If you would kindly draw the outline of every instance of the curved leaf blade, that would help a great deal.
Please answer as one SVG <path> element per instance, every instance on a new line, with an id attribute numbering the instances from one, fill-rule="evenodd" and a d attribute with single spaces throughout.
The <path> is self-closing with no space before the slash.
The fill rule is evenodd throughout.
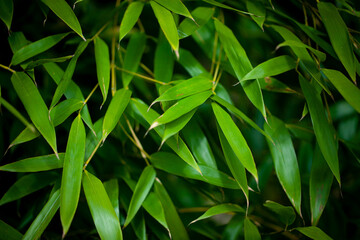
<path id="1" fill-rule="evenodd" d="M 206 211 L 206 212 L 196 219 L 191 222 L 190 224 L 192 224 L 198 221 L 206 219 L 216 215 L 232 212 L 242 213 L 245 214 L 245 210 L 240 206 L 235 204 L 227 203 L 223 204 L 221 204 L 214 206 L 213 206 Z"/>
<path id="2" fill-rule="evenodd" d="M 279 219 L 286 227 L 292 224 L 295 220 L 296 216 L 293 208 L 288 206 L 284 206 L 278 203 L 268 200 L 267 200 L 264 205 L 266 207 L 270 210 L 276 214 Z"/>
<path id="3" fill-rule="evenodd" d="M 109 49 L 106 43 L 99 37 L 98 37 L 94 39 L 95 55 L 96 66 L 97 72 L 98 83 L 101 90 L 101 92 L 103 96 L 103 100 L 102 105 L 103 105 L 107 98 L 108 90 L 109 90 L 110 78 L 110 64 Z"/>
<path id="4" fill-rule="evenodd" d="M 144 3 L 140 1 L 135 1 L 130 3 L 124 14 L 124 16 L 120 25 L 119 36 L 119 41 L 121 41 L 132 28 L 133 28 L 140 16 L 144 6 Z"/>
<path id="5" fill-rule="evenodd" d="M 57 105 L 52 109 L 50 113 L 50 117 L 52 121 L 54 126 L 57 126 L 64 122 L 71 114 L 83 107 L 84 103 L 83 101 L 76 99 L 67 99 Z"/>
<path id="6" fill-rule="evenodd" d="M 261 240 L 261 236 L 258 230 L 258 229 L 254 223 L 253 224 L 249 218 L 245 218 L 244 223 L 244 234 L 245 240 Z"/>
<path id="7" fill-rule="evenodd" d="M 19 240 L 23 238 L 23 235 L 17 230 L 8 224 L 0 220 L 0 226 L 1 238 L 5 240 Z"/>
<path id="8" fill-rule="evenodd" d="M 308 227 L 301 227 L 295 228 L 295 229 L 303 234 L 308 237 L 315 240 L 332 240 L 332 238 L 331 238 L 319 228 L 312 226 Z"/>
<path id="9" fill-rule="evenodd" d="M 13 0 L 0 0 L 0 19 L 4 22 L 8 29 L 9 31 L 10 29 L 13 16 Z"/>
<path id="10" fill-rule="evenodd" d="M 195 32 L 201 27 L 209 21 L 212 16 L 214 12 L 214 8 L 203 7 L 199 7 L 197 8 L 191 12 L 192 17 L 193 16 L 194 20 L 187 18 L 182 21 L 178 27 L 178 32 L 180 40 L 181 39 L 187 37 L 191 35 Z"/>
<path id="11" fill-rule="evenodd" d="M 264 30 L 263 25 L 265 20 L 266 12 L 266 10 L 264 4 L 257 1 L 247 0 L 246 3 L 246 5 L 248 12 L 252 13 L 251 17 L 262 30 L 263 32 Z"/>
<path id="12" fill-rule="evenodd" d="M 114 178 L 104 182 L 104 187 L 108 195 L 113 207 L 118 218 L 120 219 L 119 200 L 119 187 L 118 180 L 115 178 Z"/>

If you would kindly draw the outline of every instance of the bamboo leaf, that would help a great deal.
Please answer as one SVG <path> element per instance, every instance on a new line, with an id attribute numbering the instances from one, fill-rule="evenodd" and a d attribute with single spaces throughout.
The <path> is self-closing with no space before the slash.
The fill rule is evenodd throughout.
<path id="1" fill-rule="evenodd" d="M 308 227 L 301 227 L 295 228 L 295 229 L 303 234 L 308 237 L 315 240 L 332 240 L 332 238 L 331 238 L 319 228 L 312 226 Z"/>
<path id="2" fill-rule="evenodd" d="M 270 135 L 274 142 L 274 143 L 268 141 L 268 145 L 270 149 L 274 163 L 276 174 L 278 178 L 280 183 L 293 206 L 301 217 L 301 182 L 299 169 L 295 151 L 291 138 L 290 134 L 286 128 L 285 124 L 279 119 L 273 116 L 268 118 L 268 124 L 264 124 L 264 128 L 266 132 Z"/>
<path id="3" fill-rule="evenodd" d="M 261 239 L 261 236 L 258 230 L 258 229 L 255 224 L 250 221 L 249 218 L 246 217 L 244 221 L 244 234 L 245 240 L 257 240 Z"/>
<path id="4" fill-rule="evenodd" d="M 156 172 L 152 166 L 147 166 L 143 171 L 136 185 L 134 192 L 132 196 L 127 214 L 127 217 L 123 227 L 125 227 L 130 223 L 135 216 L 148 194 L 154 182 L 156 176 Z"/>
<path id="5" fill-rule="evenodd" d="M 65 0 L 40 0 L 47 6 L 61 19 L 72 29 L 82 38 L 85 40 L 84 36 L 83 36 L 80 24 L 76 16 L 71 8 L 67 3 Z"/>
<path id="6" fill-rule="evenodd" d="M 332 45 L 337 55 L 347 71 L 353 81 L 356 82 L 356 77 L 355 56 L 352 49 L 352 44 L 349 36 L 348 29 L 345 23 L 341 17 L 336 7 L 331 3 L 319 2 L 318 5 L 319 12 L 324 24 L 329 36 Z"/>
<path id="7" fill-rule="evenodd" d="M 226 9 L 238 12 L 239 13 L 247 14 L 252 15 L 252 14 L 247 12 L 236 9 L 222 3 L 218 2 L 214 0 L 203 0 L 203 1 L 212 5 L 215 6 Z"/>
<path id="8" fill-rule="evenodd" d="M 337 180 L 339 184 L 341 183 L 340 178 L 339 163 L 337 150 L 336 143 L 334 136 L 334 130 L 332 125 L 328 121 L 325 114 L 325 110 L 323 105 L 321 99 L 320 95 L 316 93 L 316 91 L 310 84 L 307 80 L 300 76 L 299 78 L 301 87 L 303 91 L 307 104 L 310 114 L 316 138 L 319 145 L 321 151 L 327 163 Z"/>
<path id="9" fill-rule="evenodd" d="M 60 205 L 60 190 L 58 190 L 52 194 L 48 201 L 37 216 L 28 229 L 24 235 L 22 239 L 24 240 L 28 240 L 39 239 L 46 228 L 56 213 Z"/>
<path id="10" fill-rule="evenodd" d="M 177 31 L 177 30 L 174 19 L 170 11 L 165 8 L 156 2 L 154 1 L 150 1 L 150 4 L 152 8 L 162 30 L 172 48 L 177 54 L 178 56 L 179 46 L 179 37 Z"/>
<path id="11" fill-rule="evenodd" d="M 165 216 L 166 221 L 169 228 L 169 232 L 171 236 L 171 239 L 178 240 L 185 240 L 189 239 L 189 237 L 185 228 L 171 199 L 163 185 L 158 178 L 155 182 L 154 184 L 155 188 L 155 192 L 159 198 L 161 203 L 164 210 Z"/>
<path id="12" fill-rule="evenodd" d="M 174 59 L 171 47 L 170 45 L 164 36 L 162 32 L 160 34 L 155 52 L 154 63 L 154 78 L 162 82 L 166 82 L 166 83 L 171 81 L 173 75 L 174 63 Z"/>
<path id="13" fill-rule="evenodd" d="M 191 35 L 209 21 L 212 16 L 214 12 L 214 8 L 203 7 L 199 7 L 197 8 L 191 12 L 191 16 L 192 15 L 194 20 L 187 18 L 183 20 L 180 24 L 178 28 L 178 32 L 179 36 L 180 39 L 185 38 Z"/>
<path id="14" fill-rule="evenodd" d="M 201 74 L 207 74 L 211 79 L 211 76 L 206 70 L 192 54 L 192 53 L 184 49 L 180 49 L 179 53 L 180 57 L 179 57 L 178 61 L 192 77 L 195 77 L 200 75 Z"/>
<path id="15" fill-rule="evenodd" d="M 103 96 L 103 99 L 102 106 L 106 100 L 109 88 L 110 80 L 110 63 L 109 50 L 107 44 L 100 38 L 98 37 L 94 39 L 95 53 L 96 66 L 97 72 L 97 76 L 100 89 Z"/>
<path id="16" fill-rule="evenodd" d="M 241 163 L 254 177 L 257 183 L 258 181 L 258 176 L 257 171 L 253 157 L 250 149 L 246 141 L 238 128 L 231 118 L 230 115 L 217 104 L 213 102 L 212 104 L 211 104 L 217 121 L 225 137 L 238 159 Z"/>
<path id="17" fill-rule="evenodd" d="M 145 48 L 146 44 L 146 36 L 144 33 L 138 32 L 132 35 L 128 44 L 127 49 L 124 60 L 123 68 L 128 71 L 133 72 L 137 72 L 139 64 Z M 123 71 L 122 74 L 122 79 L 124 88 L 128 88 L 128 86 L 134 77 L 134 75 Z"/>
<path id="18" fill-rule="evenodd" d="M 64 155 L 64 153 L 59 153 L 58 157 L 54 154 L 34 157 L 21 160 L 1 166 L 0 167 L 0 171 L 17 172 L 35 172 L 46 171 L 61 168 L 63 167 Z"/>
<path id="19" fill-rule="evenodd" d="M 264 205 L 266 207 L 270 210 L 275 213 L 278 218 L 286 227 L 292 224 L 295 220 L 296 216 L 294 211 L 292 207 L 286 206 L 284 206 L 278 203 L 268 200 L 267 200 Z"/>
<path id="20" fill-rule="evenodd" d="M 244 90 L 249 99 L 260 112 L 261 112 L 266 120 L 266 114 L 265 107 L 261 90 L 258 80 L 249 81 L 245 82 L 241 82 L 242 78 L 249 72 L 252 70 L 252 66 L 243 47 L 240 44 L 231 30 L 217 19 L 215 19 L 215 27 L 221 41 L 224 47 L 224 50 L 238 79 Z"/>
<path id="21" fill-rule="evenodd" d="M 18 240 L 22 239 L 23 235 L 17 230 L 11 226 L 1 220 L 0 221 L 0 229 L 1 235 L 0 239 L 9 240 Z"/>
<path id="22" fill-rule="evenodd" d="M 10 30 L 11 26 L 11 24 L 13 16 L 13 0 L 0 0 L 0 19 L 4 22 L 8 29 L 8 31 Z"/>
<path id="23" fill-rule="evenodd" d="M 67 56 L 55 58 L 52 58 L 40 59 L 32 61 L 28 63 L 25 69 L 27 71 L 34 69 L 36 67 L 43 65 L 43 64 L 52 62 L 54 63 L 59 62 L 63 62 L 72 58 L 73 56 L 74 55 L 69 55 Z"/>
<path id="24" fill-rule="evenodd" d="M 113 130 L 120 119 L 121 116 L 128 104 L 130 100 L 130 97 L 132 93 L 130 90 L 122 89 L 118 90 L 117 90 L 111 101 L 109 106 L 105 114 L 104 121 L 103 120 L 102 140 L 105 141 L 105 140 L 112 130 Z"/>
<path id="25" fill-rule="evenodd" d="M 241 79 L 241 81 L 243 81 L 266 77 L 273 76 L 286 72 L 295 68 L 296 67 L 296 63 L 294 59 L 289 56 L 285 55 L 277 57 L 267 60 L 267 61 L 260 64 L 254 68 Z"/>
<path id="26" fill-rule="evenodd" d="M 263 32 L 264 30 L 263 25 L 265 20 L 266 12 L 264 5 L 264 4 L 259 1 L 246 0 L 246 5 L 248 12 L 252 13 L 251 17 L 262 30 Z"/>
<path id="27" fill-rule="evenodd" d="M 130 3 L 124 14 L 124 16 L 120 25 L 119 40 L 120 42 L 125 36 L 134 26 L 139 18 L 144 6 L 144 3 L 140 1 L 135 1 Z"/>
<path id="28" fill-rule="evenodd" d="M 196 219 L 191 222 L 190 224 L 192 224 L 198 221 L 206 219 L 216 215 L 232 212 L 245 214 L 245 210 L 240 206 L 235 204 L 227 203 L 223 204 L 218 204 L 220 205 L 213 206 L 206 211 L 206 212 Z"/>
<path id="29" fill-rule="evenodd" d="M 119 219 L 120 219 L 119 200 L 119 189 L 118 180 L 115 178 L 114 178 L 104 182 L 104 187 L 108 195 L 113 207 L 118 218 Z"/>
<path id="30" fill-rule="evenodd" d="M 280 47 L 287 46 L 294 47 L 305 48 L 309 50 L 317 56 L 321 62 L 325 61 L 326 59 L 326 54 L 305 44 L 299 41 L 291 40 L 287 40 L 277 45 L 276 49 L 279 49 Z"/>
<path id="31" fill-rule="evenodd" d="M 177 14 L 182 15 L 191 19 L 193 19 L 192 15 L 190 13 L 186 7 L 182 2 L 181 0 L 154 0 L 154 1 L 171 11 Z"/>
<path id="32" fill-rule="evenodd" d="M 310 197 L 311 217 L 311 221 L 312 225 L 316 226 L 319 220 L 326 205 L 330 192 L 333 181 L 333 175 L 326 162 L 318 146 L 316 146 L 312 163 L 311 173 L 310 178 Z"/>
<path id="33" fill-rule="evenodd" d="M 67 99 L 57 105 L 52 109 L 50 113 L 50 117 L 52 121 L 54 126 L 57 126 L 64 122 L 71 114 L 78 110 L 84 105 L 83 101 L 76 99 Z"/>
<path id="34" fill-rule="evenodd" d="M 264 78 L 259 79 L 259 82 L 261 89 L 268 91 L 274 92 L 285 93 L 293 93 L 300 94 L 282 82 L 273 77 L 266 77 Z"/>
<path id="35" fill-rule="evenodd" d="M 23 197 L 28 195 L 45 187 L 54 183 L 58 176 L 55 172 L 42 172 L 40 173 L 33 173 L 26 175 L 22 177 L 13 184 L 3 196 L 0 200 L 0 205 L 23 198 Z"/>
<path id="36" fill-rule="evenodd" d="M 107 194 L 103 185 L 101 181 L 93 175 L 85 170 L 82 181 L 85 194 L 95 226 L 101 238 L 105 240 L 110 239 L 123 239 L 119 220 L 116 215 L 116 214 Z"/>
<path id="37" fill-rule="evenodd" d="M 22 143 L 30 141 L 40 136 L 40 134 L 39 132 L 35 130 L 35 133 L 32 129 L 35 127 L 32 125 L 30 127 L 26 127 L 11 143 L 8 148 L 9 149 L 14 146 Z"/>
<path id="38" fill-rule="evenodd" d="M 346 77 L 340 72 L 336 70 L 326 69 L 322 69 L 322 72 L 327 76 L 330 81 L 336 88 L 344 98 L 356 111 L 360 113 L 360 91 L 355 85 L 351 83 L 347 77 Z"/>
<path id="39" fill-rule="evenodd" d="M 34 83 L 27 74 L 21 72 L 17 72 L 12 75 L 11 80 L 16 92 L 23 104 L 32 121 L 37 129 L 49 144 L 55 153 L 57 155 L 57 146 L 56 141 L 55 130 L 53 125 L 50 121 L 48 115 L 48 110 L 43 99 Z"/>
<path id="40" fill-rule="evenodd" d="M 64 159 L 64 163 L 61 186 L 60 215 L 61 221 L 63 228 L 63 236 L 64 238 L 69 229 L 77 207 L 79 199 L 81 186 L 82 173 L 82 169 L 84 160 L 85 150 L 85 140 L 86 138 L 85 129 L 80 115 L 78 115 L 73 122 L 71 126 L 68 140 Z"/>

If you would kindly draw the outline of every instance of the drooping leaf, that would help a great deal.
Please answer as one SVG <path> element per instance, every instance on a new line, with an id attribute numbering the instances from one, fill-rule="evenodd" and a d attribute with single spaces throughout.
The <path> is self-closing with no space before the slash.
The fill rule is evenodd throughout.
<path id="1" fill-rule="evenodd" d="M 250 13 L 243 11 L 237 9 L 224 4 L 219 2 L 215 0 L 203 0 L 203 1 L 212 5 L 215 6 L 226 9 L 234 11 L 245 14 L 249 14 L 251 15 Z"/>
<path id="2" fill-rule="evenodd" d="M 21 160 L 1 166 L 0 167 L 0 171 L 17 172 L 35 172 L 46 171 L 61 168 L 63 167 L 64 155 L 64 153 L 59 153 L 58 157 L 54 154 L 34 157 Z"/>
<path id="3" fill-rule="evenodd" d="M 264 203 L 264 206 L 268 208 L 270 210 L 275 213 L 277 218 L 286 226 L 288 226 L 292 224 L 295 220 L 296 216 L 293 208 L 288 206 L 284 206 L 276 202 L 275 202 L 268 200 Z"/>
<path id="4" fill-rule="evenodd" d="M 11 27 L 11 24 L 13 16 L 13 0 L 0 0 L 0 18 L 5 24 L 7 27 L 9 31 Z"/>
<path id="5" fill-rule="evenodd" d="M 139 64 L 145 48 L 146 42 L 146 36 L 144 33 L 138 32 L 133 34 L 130 38 L 124 60 L 123 68 L 128 71 L 133 72 L 137 72 Z M 128 86 L 134 77 L 135 76 L 131 74 L 124 71 L 122 73 L 123 88 L 128 88 Z"/>
<path id="6" fill-rule="evenodd" d="M 43 64 L 53 62 L 53 63 L 62 62 L 66 61 L 72 58 L 74 56 L 72 55 L 68 55 L 68 56 L 53 58 L 38 59 L 30 62 L 27 65 L 25 69 L 27 71 L 33 70 L 36 67 L 43 65 Z"/>
<path id="7" fill-rule="evenodd" d="M 63 34 L 58 34 L 47 37 L 46 37 L 35 42 L 29 44 L 19 49 L 19 50 L 15 52 L 11 61 L 12 66 L 13 65 L 17 65 L 32 57 L 37 55 L 49 49 L 55 45 L 68 35 L 70 33 L 61 33 Z"/>
<path id="8" fill-rule="evenodd" d="M 251 17 L 262 30 L 264 31 L 263 25 L 265 20 L 266 15 L 266 11 L 264 5 L 264 4 L 259 1 L 246 0 L 246 5 L 248 12 L 252 13 Z"/>
<path id="9" fill-rule="evenodd" d="M 55 130 L 53 125 L 50 121 L 48 115 L 48 110 L 46 105 L 33 81 L 32 81 L 28 75 L 22 72 L 17 72 L 12 75 L 11 80 L 17 94 L 22 102 L 33 123 L 37 129 L 49 144 L 55 153 L 57 155 L 57 148 Z"/>
<path id="10" fill-rule="evenodd" d="M 194 223 L 198 221 L 206 219 L 216 215 L 232 212 L 245 214 L 245 210 L 240 206 L 235 204 L 227 203 L 223 204 L 221 204 L 213 206 L 206 211 L 206 212 L 196 219 L 191 222 L 190 224 Z"/>
<path id="11" fill-rule="evenodd" d="M 26 127 L 11 143 L 8 148 L 9 149 L 14 146 L 22 143 L 30 141 L 40 136 L 40 133 L 37 131 L 34 132 L 32 129 L 34 128 L 33 124 L 32 126 Z"/>
<path id="12" fill-rule="evenodd" d="M 177 14 L 182 15 L 191 19 L 193 19 L 192 15 L 190 13 L 184 4 L 183 4 L 181 0 L 153 0 L 155 1 L 159 4 L 171 11 Z"/>
<path id="13" fill-rule="evenodd" d="M 245 218 L 244 223 L 244 234 L 245 240 L 261 240 L 261 236 L 258 230 L 258 229 L 254 223 L 253 224 L 249 218 Z"/>
<path id="14" fill-rule="evenodd" d="M 50 117 L 52 121 L 54 126 L 57 126 L 64 122 L 71 114 L 78 110 L 84 105 L 83 101 L 76 99 L 67 99 L 57 105 L 52 109 L 50 113 Z"/>
<path id="15" fill-rule="evenodd" d="M 134 26 L 139 18 L 144 6 L 144 3 L 141 1 L 135 1 L 130 3 L 124 14 L 124 16 L 120 25 L 119 36 L 119 41 L 121 41 L 126 35 Z"/>
<path id="16" fill-rule="evenodd" d="M 319 228 L 317 227 L 312 226 L 308 227 L 299 227 L 295 229 L 300 232 L 306 236 L 312 239 L 317 240 L 332 240 L 332 238 L 330 237 Z"/>
<path id="17" fill-rule="evenodd" d="M 61 19 L 72 29 L 82 38 L 85 40 L 84 36 L 83 36 L 81 27 L 79 22 L 76 16 L 71 8 L 67 3 L 65 0 L 40 0 L 47 6 Z"/>
<path id="18" fill-rule="evenodd" d="M 121 90 L 117 90 L 111 101 L 109 106 L 105 114 L 105 115 L 103 123 L 102 138 L 104 142 L 105 140 L 110 133 L 115 127 L 119 120 L 123 112 L 127 106 L 130 100 L 130 97 L 132 93 L 130 90 L 124 89 L 119 89 Z"/>
<path id="19" fill-rule="evenodd" d="M 8 224 L 1 220 L 0 221 L 0 229 L 1 235 L 0 239 L 13 240 L 18 240 L 22 239 L 23 235 L 17 230 Z"/>
<path id="20" fill-rule="evenodd" d="M 119 219 L 120 219 L 119 200 L 119 189 L 118 180 L 115 178 L 114 178 L 104 182 L 104 187 L 108 195 L 113 207 L 118 218 Z"/>
<path id="21" fill-rule="evenodd" d="M 80 115 L 78 115 L 73 122 L 71 126 L 68 140 L 65 154 L 61 186 L 60 215 L 61 221 L 63 228 L 63 237 L 65 236 L 69 229 L 77 207 L 79 199 L 80 194 L 82 174 L 85 151 L 85 140 L 86 138 L 85 129 Z"/>
<path id="22" fill-rule="evenodd" d="M 101 238 L 105 240 L 116 239 L 123 239 L 119 220 L 116 215 L 116 214 L 107 194 L 103 185 L 101 181 L 93 175 L 85 170 L 82 181 L 85 194 L 88 205 L 97 230 Z"/>
<path id="23" fill-rule="evenodd" d="M 95 52 L 95 56 L 97 73 L 98 83 L 101 90 L 101 92 L 103 96 L 103 100 L 102 105 L 103 105 L 107 98 L 108 90 L 109 90 L 110 78 L 110 63 L 109 50 L 107 44 L 100 38 L 98 37 L 94 39 Z"/>
<path id="24" fill-rule="evenodd" d="M 310 51 L 318 57 L 321 62 L 322 62 L 326 60 L 326 54 L 303 43 L 299 41 L 291 40 L 287 40 L 277 45 L 276 49 L 280 49 L 278 48 L 285 46 L 296 47 L 309 49 Z"/>
<path id="25" fill-rule="evenodd" d="M 241 163 L 254 177 L 257 182 L 258 180 L 258 176 L 256 167 L 254 159 L 250 149 L 246 141 L 238 128 L 231 118 L 231 116 L 217 104 L 213 102 L 211 105 L 217 121 L 223 133 L 231 148 L 234 152 L 238 159 Z"/>
<path id="26" fill-rule="evenodd" d="M 337 180 L 340 185 L 340 175 L 338 155 L 337 151 L 336 142 L 334 136 L 334 131 L 333 127 L 326 118 L 325 111 L 320 95 L 316 93 L 316 91 L 310 84 L 307 80 L 300 76 L 299 78 L 301 87 L 303 91 L 307 104 L 310 114 L 316 138 L 319 145 L 321 151 L 327 163 Z"/>
<path id="27" fill-rule="evenodd" d="M 214 8 L 203 7 L 199 7 L 197 8 L 191 12 L 192 17 L 193 16 L 194 20 L 187 18 L 182 21 L 179 26 L 178 29 L 179 38 L 181 39 L 189 36 L 192 34 L 210 20 L 210 19 L 214 12 Z"/>
<path id="28" fill-rule="evenodd" d="M 132 220 L 133 219 L 140 208 L 143 202 L 147 196 L 154 182 L 156 176 L 156 172 L 152 166 L 147 166 L 143 171 L 137 183 L 129 205 L 128 213 L 124 226 L 127 226 Z"/>

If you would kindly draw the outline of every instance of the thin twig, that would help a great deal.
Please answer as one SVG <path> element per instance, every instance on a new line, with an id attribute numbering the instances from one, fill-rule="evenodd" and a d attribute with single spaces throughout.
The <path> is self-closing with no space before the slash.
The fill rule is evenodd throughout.
<path id="1" fill-rule="evenodd" d="M 115 65 L 115 67 L 117 70 L 125 72 L 133 75 L 148 81 L 157 83 L 163 85 L 167 85 L 167 83 L 163 82 L 160 81 L 153 78 L 148 77 L 134 72 L 129 71 L 125 69 L 119 67 Z"/>
<path id="2" fill-rule="evenodd" d="M 9 71 L 13 73 L 16 73 L 16 71 L 7 66 L 0 64 L 0 67 Z"/>

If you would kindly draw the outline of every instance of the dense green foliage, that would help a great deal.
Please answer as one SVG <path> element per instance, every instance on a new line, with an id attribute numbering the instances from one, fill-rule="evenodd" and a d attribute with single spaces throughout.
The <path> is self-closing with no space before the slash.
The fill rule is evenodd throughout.
<path id="1" fill-rule="evenodd" d="M 302 0 L 279 1 L 263 0 L 201 0 L 193 1 L 167 0 L 85 1 L 46 0 L 30 1 L 0 0 L 0 36 L 1 42 L 0 71 L 0 182 L 0 239 L 158 239 L 322 239 L 360 239 L 359 177 L 360 163 L 360 91 L 356 84 L 360 74 L 360 21 L 359 2 L 347 0 L 316 1 Z"/>

